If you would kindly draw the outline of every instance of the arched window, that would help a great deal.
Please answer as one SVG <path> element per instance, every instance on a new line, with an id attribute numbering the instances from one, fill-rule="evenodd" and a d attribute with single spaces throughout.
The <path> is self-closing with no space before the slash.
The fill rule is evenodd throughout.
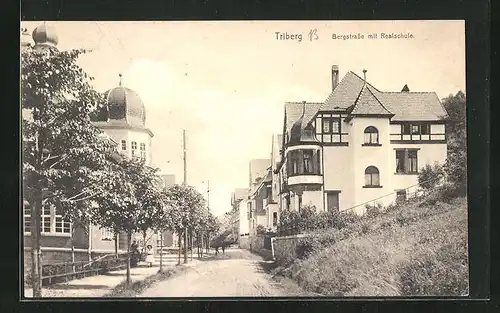
<path id="1" fill-rule="evenodd" d="M 377 128 L 376 128 L 372 126 L 369 126 L 365 128 L 364 133 L 364 143 L 369 145 L 372 144 L 379 144 L 379 134 Z"/>
<path id="2" fill-rule="evenodd" d="M 380 186 L 379 170 L 375 167 L 374 166 L 370 166 L 365 169 L 365 186 Z"/>

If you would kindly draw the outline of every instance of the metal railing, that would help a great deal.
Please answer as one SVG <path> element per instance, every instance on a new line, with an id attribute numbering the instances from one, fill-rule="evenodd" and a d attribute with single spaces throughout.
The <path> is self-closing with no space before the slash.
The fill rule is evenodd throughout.
<path id="1" fill-rule="evenodd" d="M 437 178 L 431 179 L 424 182 L 418 183 L 391 193 L 375 198 L 357 205 L 348 208 L 341 211 L 342 212 L 347 212 L 359 207 L 363 206 L 372 205 L 373 207 L 377 207 L 380 200 L 384 199 L 388 197 L 392 197 L 397 196 L 398 192 L 405 191 L 405 197 L 404 201 L 407 202 L 411 200 L 420 196 L 424 196 L 428 194 L 428 191 L 422 188 L 421 185 L 427 183 L 436 182 L 436 185 L 440 185 L 444 180 L 441 176 Z M 410 190 L 414 190 L 413 192 Z"/>

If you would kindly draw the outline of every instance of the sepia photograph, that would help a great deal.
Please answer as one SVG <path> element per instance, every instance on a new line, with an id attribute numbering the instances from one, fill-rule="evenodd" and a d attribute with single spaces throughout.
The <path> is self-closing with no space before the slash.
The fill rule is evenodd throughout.
<path id="1" fill-rule="evenodd" d="M 21 21 L 20 48 L 22 194 L 20 236 L 23 263 L 18 266 L 23 299 L 66 298 L 174 298 L 264 297 L 275 298 L 316 297 L 327 298 L 464 297 L 469 295 L 465 25 L 463 20 L 403 20 L 369 21 Z"/>

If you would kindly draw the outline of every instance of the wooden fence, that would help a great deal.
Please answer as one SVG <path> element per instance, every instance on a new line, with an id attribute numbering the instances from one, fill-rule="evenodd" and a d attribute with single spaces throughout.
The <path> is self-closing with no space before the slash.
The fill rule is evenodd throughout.
<path id="1" fill-rule="evenodd" d="M 127 257 L 114 258 L 103 259 L 91 262 L 85 261 L 74 262 L 54 263 L 42 265 L 42 284 L 51 284 L 57 281 L 68 281 L 73 279 L 102 274 L 111 271 L 125 268 L 127 264 Z"/>

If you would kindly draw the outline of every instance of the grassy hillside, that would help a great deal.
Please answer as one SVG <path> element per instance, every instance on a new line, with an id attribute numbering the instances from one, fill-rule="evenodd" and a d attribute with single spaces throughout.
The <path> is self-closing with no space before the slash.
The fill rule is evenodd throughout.
<path id="1" fill-rule="evenodd" d="M 295 280 L 306 290 L 330 296 L 411 296 L 440 295 L 466 295 L 468 290 L 467 211 L 466 199 L 461 198 L 452 200 L 447 203 L 440 202 L 435 199 L 426 198 L 369 218 L 365 218 L 345 228 L 326 232 L 315 238 L 301 243 L 301 247 L 305 252 L 301 259 L 296 259 L 292 264 L 277 270 Z"/>

